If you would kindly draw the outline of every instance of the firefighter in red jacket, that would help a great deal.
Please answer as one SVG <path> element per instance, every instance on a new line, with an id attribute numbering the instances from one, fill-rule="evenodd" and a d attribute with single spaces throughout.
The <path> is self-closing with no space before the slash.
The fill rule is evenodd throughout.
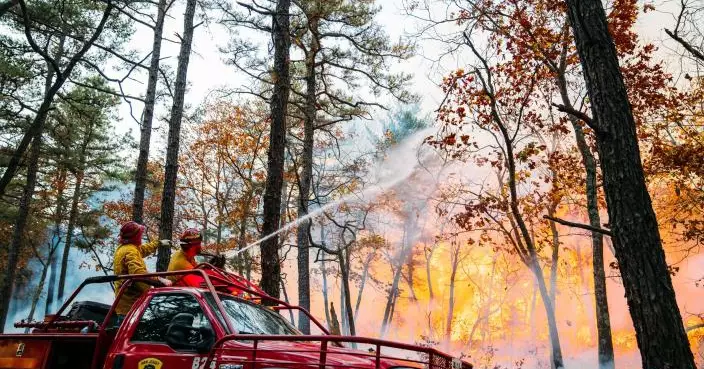
<path id="1" fill-rule="evenodd" d="M 168 272 L 175 271 L 190 270 L 195 268 L 198 265 L 194 257 L 202 252 L 202 235 L 200 231 L 194 228 L 189 228 L 184 231 L 180 238 L 181 249 L 172 255 L 168 268 Z M 183 277 L 186 278 L 182 274 L 168 277 L 172 282 L 176 282 Z M 190 276 L 196 277 L 194 274 Z"/>

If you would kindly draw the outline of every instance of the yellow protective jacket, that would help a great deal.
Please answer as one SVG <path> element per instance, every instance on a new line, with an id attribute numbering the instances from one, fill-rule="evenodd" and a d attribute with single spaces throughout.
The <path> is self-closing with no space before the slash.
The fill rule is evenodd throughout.
<path id="1" fill-rule="evenodd" d="M 195 258 L 190 258 L 182 251 L 184 250 L 179 250 L 171 256 L 170 262 L 168 268 L 168 272 L 174 271 L 189 270 L 194 269 L 197 265 Z M 166 277 L 173 282 L 177 281 L 184 276 L 182 275 L 177 275 Z"/>
<path id="2" fill-rule="evenodd" d="M 145 257 L 155 252 L 160 242 L 156 240 L 140 246 L 129 244 L 120 245 L 115 252 L 113 266 L 115 275 L 140 274 L 144 274 L 148 273 L 144 260 Z M 149 284 L 141 283 L 133 283 L 125 292 L 122 296 L 116 307 L 116 313 L 120 315 L 126 315 L 129 311 L 136 300 L 140 297 L 142 293 L 150 288 Z M 116 296 L 119 291 L 124 281 L 121 280 L 114 282 Z"/>

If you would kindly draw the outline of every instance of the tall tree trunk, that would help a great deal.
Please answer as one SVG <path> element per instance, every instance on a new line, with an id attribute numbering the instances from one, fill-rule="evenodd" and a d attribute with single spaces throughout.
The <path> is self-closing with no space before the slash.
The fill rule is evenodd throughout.
<path id="1" fill-rule="evenodd" d="M 450 278 L 449 293 L 449 298 L 445 329 L 444 333 L 446 344 L 449 344 L 452 334 L 452 324 L 454 317 L 455 295 L 455 282 L 457 269 L 459 261 L 459 250 L 452 250 L 452 257 L 451 264 L 452 266 Z M 460 247 L 452 245 L 454 247 Z"/>
<path id="2" fill-rule="evenodd" d="M 531 329 L 531 333 L 530 337 L 532 342 L 536 342 L 537 336 L 536 314 L 537 300 L 538 290 L 537 281 L 534 282 L 533 289 L 532 298 L 531 300 L 529 317 L 528 321 L 530 322 Z"/>
<path id="3" fill-rule="evenodd" d="M 29 216 L 32 198 L 35 190 L 44 128 L 53 99 L 63 83 L 62 78 L 66 79 L 65 74 L 60 74 L 54 82 L 54 77 L 57 75 L 52 63 L 47 62 L 47 75 L 45 81 L 45 95 L 42 103 L 33 122 L 12 158 L 0 182 L 0 197 L 4 192 L 5 186 L 11 179 L 16 168 L 12 168 L 13 162 L 16 158 L 15 166 L 17 166 L 26 148 L 21 148 L 25 140 L 31 133 L 32 147 L 29 156 L 26 181 L 22 197 L 20 198 L 18 215 L 16 219 L 8 255 L 7 269 L 0 285 L 0 333 L 3 332 L 7 317 L 15 279 L 17 265 L 25 227 Z M 60 61 L 63 56 L 66 36 L 62 35 L 59 42 L 55 60 Z M 22 12 L 26 12 L 24 6 Z"/>
<path id="4" fill-rule="evenodd" d="M 135 188 L 134 192 L 132 217 L 135 222 L 144 223 L 143 214 L 144 201 L 147 178 L 147 168 L 149 159 L 150 143 L 155 104 L 159 70 L 162 38 L 164 21 L 167 9 L 167 0 L 159 0 L 158 5 L 156 22 L 154 29 L 150 66 L 148 76 L 148 81 L 142 120 L 140 131 L 140 140 L 139 153 L 135 175 Z"/>
<path id="5" fill-rule="evenodd" d="M 263 206 L 263 223 L 261 235 L 265 237 L 274 233 L 277 229 L 280 221 L 281 193 L 283 178 L 285 145 L 286 127 L 286 115 L 289 97 L 289 61 L 290 38 L 289 31 L 289 11 L 291 0 L 278 0 L 275 14 L 272 18 L 272 35 L 274 46 L 274 62 L 273 73 L 275 82 L 270 104 L 271 115 L 270 142 L 268 153 L 268 165 Z M 262 242 L 260 247 L 261 255 L 262 278 L 260 283 L 263 290 L 273 297 L 278 298 L 281 275 L 278 250 L 279 244 L 278 236 L 274 236 Z"/>
<path id="6" fill-rule="evenodd" d="M 428 251 L 426 251 L 426 276 L 429 293 L 429 303 L 433 301 L 434 299 L 434 295 L 432 279 L 431 270 L 431 264 L 432 258 L 435 248 L 435 243 L 432 248 Z"/>
<path id="7" fill-rule="evenodd" d="M 554 221 L 550 221 L 549 226 L 551 231 L 552 239 L 552 251 L 551 255 L 550 278 L 550 300 L 554 308 L 556 305 L 557 275 L 558 270 L 559 256 L 559 236 L 556 225 Z M 556 209 L 556 204 L 552 204 L 548 212 L 550 217 L 554 217 Z"/>
<path id="8" fill-rule="evenodd" d="M 238 248 L 241 250 L 246 247 L 246 231 L 248 215 L 245 213 L 243 216 L 239 226 L 238 244 Z M 245 274 L 245 264 L 248 258 L 247 250 L 244 251 L 237 254 L 237 264 L 238 272 L 241 276 Z"/>
<path id="9" fill-rule="evenodd" d="M 408 272 L 407 276 L 405 278 L 409 288 L 409 290 L 411 301 L 416 302 L 418 301 L 415 291 L 414 286 L 414 281 L 413 276 L 414 270 L 413 261 L 413 257 L 412 253 L 410 253 L 408 258 L 408 262 L 406 264 Z"/>
<path id="10" fill-rule="evenodd" d="M 37 305 L 43 291 L 46 278 L 48 270 L 50 266 L 48 263 L 42 264 L 42 272 L 37 286 L 33 296 L 30 311 L 26 319 L 30 322 L 33 320 Z M 29 332 L 30 328 L 25 328 L 25 334 Z"/>
<path id="11" fill-rule="evenodd" d="M 30 214 L 32 198 L 34 194 L 37 178 L 42 141 L 41 129 L 34 138 L 30 152 L 29 163 L 27 171 L 27 178 L 23 194 L 19 203 L 19 209 L 12 236 L 7 263 L 8 266 L 0 288 L 0 333 L 4 332 L 4 328 L 9 311 L 9 304 L 12 295 L 16 272 L 16 267 L 19 260 L 19 253 L 24 236 L 24 231 Z"/>
<path id="12" fill-rule="evenodd" d="M 598 232 L 591 232 L 592 244 L 592 254 L 596 320 L 598 339 L 598 359 L 601 369 L 614 369 L 614 355 L 606 286 L 606 277 L 603 252 L 604 247 L 602 234 Z M 586 140 L 582 126 L 577 118 L 570 115 L 569 119 L 575 133 L 575 137 L 585 170 L 586 176 L 585 185 L 586 189 L 587 209 L 590 225 L 594 227 L 601 227 L 601 223 L 598 202 L 597 171 L 596 160 Z M 564 73 L 558 73 L 558 85 L 563 105 L 573 107 L 569 97 Z"/>
<path id="13" fill-rule="evenodd" d="M 306 89 L 304 115 L 304 129 L 303 150 L 300 158 L 299 191 L 298 217 L 302 217 L 308 214 L 308 210 L 312 175 L 313 160 L 314 130 L 316 115 L 316 57 L 318 49 L 317 38 L 313 35 L 310 48 L 307 53 L 305 62 L 306 68 Z M 298 289 L 299 305 L 310 311 L 310 286 L 309 263 L 309 234 L 310 220 L 300 223 L 297 232 L 298 258 Z M 307 316 L 299 314 L 298 329 L 305 333 L 310 333 L 310 322 Z M 317 29 L 317 21 L 314 16 L 309 22 L 309 28 L 314 34 Z"/>
<path id="14" fill-rule="evenodd" d="M 180 134 L 185 94 L 187 83 L 187 74 L 193 37 L 195 11 L 197 0 L 188 0 L 184 16 L 184 30 L 179 55 L 173 102 L 169 124 L 168 143 L 165 168 L 165 176 L 161 207 L 160 228 L 160 239 L 172 239 L 177 181 Z M 159 245 L 156 270 L 160 272 L 166 271 L 169 263 L 171 251 L 170 247 Z"/>
<path id="15" fill-rule="evenodd" d="M 327 273 L 324 259 L 321 259 L 321 274 L 323 287 L 322 291 L 325 309 L 326 317 L 326 321 L 328 325 L 328 329 L 332 327 L 332 322 L 329 309 L 328 310 L 329 303 L 328 292 Z M 321 234 L 323 233 L 321 230 Z"/>
<path id="16" fill-rule="evenodd" d="M 519 206 L 518 192 L 516 181 L 517 174 L 514 153 L 514 140 L 506 127 L 500 119 L 498 113 L 494 110 L 493 117 L 496 122 L 505 143 L 507 171 L 508 187 L 510 195 L 509 204 L 511 225 L 515 236 L 515 241 L 520 245 L 521 259 L 524 263 L 534 274 L 539 288 L 546 312 L 548 323 L 548 328 L 551 345 L 551 365 L 553 369 L 560 369 L 564 367 L 560 340 L 556 320 L 555 311 L 546 286 L 543 273 L 533 239 L 524 219 Z M 494 99 L 492 94 L 489 99 Z M 495 105 L 492 109 L 496 109 Z"/>
<path id="17" fill-rule="evenodd" d="M 341 271 L 340 272 L 340 289 L 339 293 L 340 311 L 340 315 L 341 331 L 343 335 L 349 335 L 348 322 L 346 311 L 345 296 L 345 291 L 344 284 Z"/>
<path id="18" fill-rule="evenodd" d="M 603 235 L 598 232 L 592 232 L 591 236 L 592 242 L 592 255 L 596 318 L 598 338 L 598 357 L 600 369 L 611 369 L 615 368 L 613 345 L 606 285 L 606 274 L 604 264 L 604 253 Z M 573 127 L 586 172 L 586 186 L 587 208 L 590 224 L 594 227 L 601 227 L 601 223 L 598 206 L 597 169 L 595 159 L 587 145 L 581 125 L 574 118 Z"/>
<path id="19" fill-rule="evenodd" d="M 619 66 L 615 47 L 608 30 L 606 16 L 601 0 L 567 0 L 570 23 L 573 29 L 590 99 L 597 144 L 601 166 L 613 242 L 640 351 L 644 368 L 664 368 L 695 369 L 694 361 L 677 303 L 660 238 L 657 221 L 646 185 L 639 150 L 635 123 Z"/>
<path id="20" fill-rule="evenodd" d="M 533 259 L 533 263 L 529 266 L 534 274 L 543 304 L 545 309 L 548 322 L 548 328 L 551 345 L 551 359 L 553 369 L 559 369 L 564 368 L 562 354 L 557 325 L 555 310 L 551 300 L 551 296 L 547 288 L 544 278 L 543 272 L 539 264 L 537 259 Z"/>
<path id="21" fill-rule="evenodd" d="M 354 314 L 354 318 L 355 322 L 358 318 L 359 312 L 363 294 L 368 277 L 370 265 L 374 257 L 374 253 L 370 253 L 365 260 L 363 266 L 363 270 L 360 283 L 360 287 L 358 293 L 355 305 Z"/>
<path id="22" fill-rule="evenodd" d="M 402 264 L 396 268 L 394 272 L 394 276 L 391 288 L 388 294 L 383 318 L 382 323 L 380 335 L 383 339 L 391 322 L 393 314 L 393 306 L 395 301 L 395 297 L 397 293 L 401 276 Z"/>
<path id="23" fill-rule="evenodd" d="M 349 335 L 356 336 L 355 322 L 354 317 L 354 311 L 352 307 L 351 298 L 350 286 L 349 279 L 349 259 L 346 252 L 340 251 L 338 255 L 340 266 L 344 295 L 343 293 L 344 301 L 344 311 L 346 315 L 347 325 L 349 331 Z"/>
<path id="24" fill-rule="evenodd" d="M 57 251 L 58 244 L 53 244 L 49 243 L 49 250 L 48 259 L 46 263 L 40 262 L 42 265 L 42 272 L 36 289 L 33 297 L 31 306 L 30 311 L 26 319 L 31 322 L 33 320 L 37 305 L 43 291 L 46 278 L 50 265 L 48 261 L 53 259 L 56 249 Z M 29 333 L 29 328 L 25 329 L 25 333 Z"/>
<path id="25" fill-rule="evenodd" d="M 64 167 L 59 170 L 57 189 L 57 201 L 56 212 L 54 222 L 54 230 L 51 242 L 56 242 L 58 248 L 61 238 L 61 228 L 64 217 L 66 203 L 64 198 L 67 176 L 67 171 Z M 45 315 L 51 311 L 54 301 L 54 292 L 56 288 L 56 281 L 58 262 L 52 248 L 47 261 L 47 268 L 51 268 L 51 272 L 47 292 L 47 297 L 45 303 Z"/>
<path id="26" fill-rule="evenodd" d="M 329 314 L 331 317 L 330 332 L 332 335 L 336 335 L 338 336 L 342 335 L 341 329 L 340 328 L 340 324 L 332 302 L 330 302 L 330 305 Z M 328 310 L 327 307 L 326 310 Z"/>
<path id="27" fill-rule="evenodd" d="M 400 292 L 397 288 L 391 302 L 390 312 L 389 315 L 386 326 L 387 331 L 390 326 L 391 326 L 395 312 L 396 305 L 400 294 Z"/>
<path id="28" fill-rule="evenodd" d="M 283 278 L 281 281 L 281 289 L 283 293 L 285 303 L 290 303 L 288 296 L 288 295 L 285 284 Z M 293 310 L 289 309 L 288 308 L 290 324 L 294 325 L 295 324 L 294 313 L 293 315 Z"/>
<path id="29" fill-rule="evenodd" d="M 61 266 L 61 271 L 59 281 L 57 296 L 57 301 L 61 302 L 65 293 L 66 277 L 70 252 L 73 242 L 74 232 L 78 215 L 78 209 L 84 176 L 83 168 L 85 165 L 83 158 L 80 169 L 76 172 L 76 179 L 69 218 L 66 239 L 63 251 Z"/>
<path id="30" fill-rule="evenodd" d="M 56 284 L 57 274 L 61 272 L 58 269 L 58 261 L 54 253 L 52 252 L 50 257 L 47 261 L 48 267 L 50 270 L 49 279 L 47 287 L 47 294 L 45 302 L 44 311 L 45 315 L 49 314 L 52 310 L 55 300 Z M 56 242 L 60 242 L 61 237 L 57 235 L 58 238 Z M 64 248 L 66 247 L 64 244 Z"/>

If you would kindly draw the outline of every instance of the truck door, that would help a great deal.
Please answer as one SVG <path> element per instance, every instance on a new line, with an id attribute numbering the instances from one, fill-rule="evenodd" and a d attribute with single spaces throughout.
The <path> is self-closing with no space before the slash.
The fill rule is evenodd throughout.
<path id="1" fill-rule="evenodd" d="M 204 331 L 214 335 L 212 323 L 197 299 L 189 293 L 166 293 L 152 296 L 143 311 L 138 321 L 119 335 L 106 362 L 106 369 L 204 369 L 207 353 L 200 354 L 193 348 L 193 344 L 204 339 Z M 174 344 L 173 329 L 175 325 L 182 327 L 187 324 L 191 329 L 180 329 L 181 336 L 177 341 L 182 344 Z M 171 336 L 167 340 L 167 333 Z M 126 321 L 122 324 L 130 324 Z"/>

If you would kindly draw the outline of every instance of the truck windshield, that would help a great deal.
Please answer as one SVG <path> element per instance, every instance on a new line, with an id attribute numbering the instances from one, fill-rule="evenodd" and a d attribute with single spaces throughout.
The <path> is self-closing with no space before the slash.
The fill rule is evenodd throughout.
<path id="1" fill-rule="evenodd" d="M 278 314 L 259 305 L 227 295 L 219 295 L 228 318 L 239 334 L 279 335 L 301 335 L 301 333 Z M 208 300 L 213 307 L 215 311 L 219 313 L 212 296 L 208 296 Z"/>

